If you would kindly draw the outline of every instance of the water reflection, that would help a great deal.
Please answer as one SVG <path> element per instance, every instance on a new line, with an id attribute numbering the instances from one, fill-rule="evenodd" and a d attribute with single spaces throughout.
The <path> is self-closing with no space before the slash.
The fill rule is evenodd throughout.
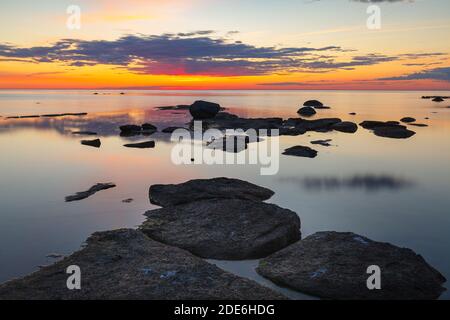
<path id="1" fill-rule="evenodd" d="M 306 177 L 302 178 L 292 177 L 286 177 L 278 179 L 283 182 L 296 184 L 309 191 L 330 191 L 344 189 L 357 189 L 372 192 L 383 190 L 390 190 L 390 191 L 408 188 L 414 185 L 411 181 L 398 177 L 387 175 L 378 175 L 367 174 L 363 175 L 356 175 L 342 178 L 340 177 Z"/>

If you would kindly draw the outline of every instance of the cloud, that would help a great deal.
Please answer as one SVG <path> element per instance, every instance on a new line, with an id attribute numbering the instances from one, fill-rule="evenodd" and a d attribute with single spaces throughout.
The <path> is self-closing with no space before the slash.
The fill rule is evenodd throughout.
<path id="1" fill-rule="evenodd" d="M 180 33 L 168 33 L 160 35 L 127 35 L 111 41 L 103 40 L 92 40 L 62 39 L 48 46 L 39 46 L 26 48 L 16 47 L 10 44 L 0 44 L 0 57 L 15 61 L 19 60 L 29 62 L 40 63 L 51 62 L 78 67 L 100 65 L 112 65 L 127 69 L 137 74 L 173 75 L 249 76 L 293 72 L 325 72 L 338 69 L 350 70 L 358 66 L 373 65 L 398 59 L 397 57 L 375 54 L 361 55 L 349 57 L 347 61 L 340 61 L 329 53 L 344 52 L 350 52 L 340 47 L 331 45 L 317 48 L 309 47 L 290 47 L 278 48 L 273 46 L 265 47 L 259 47 L 222 37 L 214 37 L 214 30 L 203 30 L 194 32 Z"/>
<path id="2" fill-rule="evenodd" d="M 433 80 L 446 81 L 450 82 L 450 67 L 444 67 L 440 68 L 436 68 L 406 75 L 405 75 L 394 77 L 382 78 L 378 80 Z"/>

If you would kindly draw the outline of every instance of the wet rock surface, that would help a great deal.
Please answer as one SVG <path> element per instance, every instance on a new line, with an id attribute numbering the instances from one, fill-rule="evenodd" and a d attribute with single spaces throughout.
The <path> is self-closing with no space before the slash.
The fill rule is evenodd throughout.
<path id="1" fill-rule="evenodd" d="M 84 145 L 93 147 L 98 148 L 100 148 L 101 144 L 101 140 L 99 139 L 96 139 L 92 140 L 81 140 L 81 144 Z"/>
<path id="2" fill-rule="evenodd" d="M 124 146 L 130 148 L 138 148 L 142 149 L 147 148 L 154 148 L 155 146 L 155 141 L 145 141 L 147 142 L 133 143 L 129 144 L 125 144 Z"/>
<path id="3" fill-rule="evenodd" d="M 67 202 L 77 201 L 85 199 L 91 196 L 100 191 L 105 190 L 116 187 L 116 185 L 112 183 L 99 183 L 86 190 L 87 191 L 77 192 L 76 194 L 69 196 L 66 197 L 65 200 Z"/>
<path id="4" fill-rule="evenodd" d="M 365 237 L 352 233 L 326 232 L 318 232 L 260 261 L 257 272 L 278 284 L 306 293 L 325 298 L 336 299 L 436 299 L 445 289 L 441 286 L 446 280 L 439 272 L 426 263 L 424 259 L 409 249 L 397 247 L 388 243 L 375 242 Z M 367 273 L 367 268 L 373 265 L 379 266 L 381 270 L 381 290 L 367 290 L 367 279 L 371 275 Z"/>
<path id="5" fill-rule="evenodd" d="M 153 210 L 146 213 L 147 220 L 140 226 L 140 230 L 153 239 L 170 245 L 185 249 L 200 257 L 212 259 L 231 260 L 257 259 L 268 255 L 300 239 L 300 220 L 294 212 L 274 205 L 258 201 L 238 199 L 209 199 L 195 201 L 190 203 Z"/>
<path id="6" fill-rule="evenodd" d="M 314 158 L 317 156 L 318 152 L 310 147 L 302 146 L 298 145 L 300 146 L 296 146 L 286 149 L 283 153 L 283 155 L 295 156 L 300 157 Z"/>
<path id="7" fill-rule="evenodd" d="M 62 300 L 71 299 L 88 300 L 92 299 L 107 300 L 111 299 L 166 300 L 184 300 L 197 299 L 201 300 L 224 299 L 243 299 L 247 300 L 284 299 L 281 295 L 252 281 L 238 277 L 226 272 L 183 250 L 154 241 L 145 236 L 142 232 L 129 229 L 122 229 L 95 233 L 86 241 L 88 246 L 51 266 L 44 267 L 39 271 L 21 279 L 11 281 L 0 285 L 0 300 L 10 299 L 31 300 L 41 299 Z M 69 265 L 78 265 L 82 272 L 82 282 L 80 290 L 68 290 L 66 284 L 68 276 L 66 270 Z"/>
<path id="8" fill-rule="evenodd" d="M 152 185 L 149 190 L 149 198 L 151 203 L 164 207 L 188 203 L 193 201 L 209 199 L 241 199 L 259 201 L 263 201 L 272 197 L 274 193 L 272 190 L 244 181 L 236 179 L 220 177 L 221 178 L 191 180 L 180 184 L 156 185 Z"/>

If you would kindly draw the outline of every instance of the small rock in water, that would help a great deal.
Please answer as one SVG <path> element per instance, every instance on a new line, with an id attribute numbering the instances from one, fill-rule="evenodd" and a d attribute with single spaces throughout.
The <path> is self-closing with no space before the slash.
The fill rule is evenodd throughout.
<path id="1" fill-rule="evenodd" d="M 145 141 L 147 142 L 133 143 L 129 144 L 125 144 L 124 146 L 130 148 L 141 148 L 139 149 L 148 148 L 154 148 L 155 146 L 155 141 Z"/>
<path id="2" fill-rule="evenodd" d="M 98 183 L 86 191 L 78 192 L 74 195 L 68 196 L 65 199 L 66 202 L 77 201 L 85 199 L 102 190 L 105 190 L 116 187 L 116 185 L 112 183 Z"/>
<path id="3" fill-rule="evenodd" d="M 332 139 L 327 139 L 325 140 L 317 140 L 311 141 L 311 144 L 326 146 L 331 146 L 330 141 L 331 143 Z"/>
<path id="4" fill-rule="evenodd" d="M 72 133 L 72 134 L 77 135 L 97 135 L 97 133 L 92 131 L 75 131 L 73 132 Z"/>
<path id="5" fill-rule="evenodd" d="M 324 106 L 323 103 L 317 100 L 309 100 L 303 103 L 304 106 L 318 108 L 319 106 L 319 108 Z"/>
<path id="6" fill-rule="evenodd" d="M 81 143 L 83 145 L 85 145 L 93 147 L 100 148 L 101 144 L 101 143 L 100 139 L 96 139 L 92 140 L 82 140 Z"/>
<path id="7" fill-rule="evenodd" d="M 350 115 L 356 115 L 356 113 L 355 112 L 351 112 L 351 113 L 348 114 Z"/>
<path id="8" fill-rule="evenodd" d="M 435 98 L 431 100 L 434 102 L 441 102 L 446 101 L 441 97 L 435 97 Z"/>
<path id="9" fill-rule="evenodd" d="M 356 234 L 348 232 L 318 232 L 260 261 L 257 272 L 276 283 L 309 294 L 329 299 L 398 299 L 402 300 L 423 299 L 437 299 L 445 289 L 441 285 L 447 280 L 419 255 L 409 249 L 397 247 L 388 243 L 377 242 Z M 370 275 L 367 271 L 370 266 L 378 266 L 380 270 L 381 290 L 368 290 L 367 282 Z"/>
<path id="10" fill-rule="evenodd" d="M 144 125 L 143 123 L 141 127 L 143 131 L 150 132 L 155 132 L 157 131 L 157 127 L 149 123 L 145 123 Z"/>
<path id="11" fill-rule="evenodd" d="M 400 121 L 404 123 L 411 123 L 416 121 L 416 119 L 411 117 L 405 117 L 400 120 Z"/>
<path id="12" fill-rule="evenodd" d="M 285 155 L 295 156 L 302 157 L 314 158 L 316 157 L 318 152 L 315 150 L 305 146 L 302 146 L 298 145 L 300 146 L 295 146 L 287 149 L 282 153 Z"/>
<path id="13" fill-rule="evenodd" d="M 398 139 L 406 139 L 411 137 L 416 134 L 415 132 L 399 126 L 395 127 L 379 127 L 375 129 L 374 130 L 374 134 L 381 137 L 391 138 Z"/>
<path id="14" fill-rule="evenodd" d="M 409 125 L 419 127 L 428 127 L 428 125 L 426 124 L 416 123 L 412 123 Z"/>
<path id="15" fill-rule="evenodd" d="M 120 128 L 121 132 L 126 133 L 140 133 L 142 129 L 142 127 L 138 125 L 122 125 L 124 126 L 120 126 Z"/>
<path id="16" fill-rule="evenodd" d="M 134 199 L 133 198 L 130 198 L 122 200 L 123 203 L 130 203 L 134 201 Z"/>
<path id="17" fill-rule="evenodd" d="M 349 133 L 355 133 L 358 129 L 358 127 L 356 123 L 351 122 L 347 121 L 343 121 L 332 125 L 331 127 L 332 129 L 340 132 Z"/>
<path id="18" fill-rule="evenodd" d="M 301 108 L 296 112 L 299 114 L 303 116 L 307 116 L 307 117 L 315 115 L 316 113 L 315 108 L 306 106 Z"/>

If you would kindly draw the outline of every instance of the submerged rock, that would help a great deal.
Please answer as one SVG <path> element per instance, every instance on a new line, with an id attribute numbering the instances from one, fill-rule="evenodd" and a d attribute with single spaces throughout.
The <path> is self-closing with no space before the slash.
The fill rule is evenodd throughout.
<path id="1" fill-rule="evenodd" d="M 154 148 L 155 146 L 155 141 L 145 141 L 147 142 L 133 143 L 129 144 L 125 144 L 124 147 L 133 148 L 141 148 L 139 149 L 148 148 Z"/>
<path id="2" fill-rule="evenodd" d="M 157 107 L 158 110 L 188 110 L 190 109 L 190 105 L 177 105 L 175 106 L 169 106 Z"/>
<path id="3" fill-rule="evenodd" d="M 335 299 L 437 299 L 445 289 L 441 286 L 446 280 L 439 272 L 426 263 L 424 259 L 409 249 L 397 247 L 388 243 L 376 242 L 362 236 L 352 233 L 326 232 L 318 232 L 260 261 L 257 272 L 278 284 L 292 288 L 299 291 L 324 298 Z M 367 281 L 370 276 L 367 272 L 368 266 L 378 266 L 381 270 L 381 290 L 368 290 Z"/>
<path id="4" fill-rule="evenodd" d="M 126 125 L 120 126 L 120 131 L 123 133 L 140 133 L 142 131 L 142 127 L 138 125 L 135 125 L 130 124 Z"/>
<path id="5" fill-rule="evenodd" d="M 116 185 L 112 183 L 97 183 L 97 184 L 93 186 L 89 189 L 86 191 L 78 192 L 74 195 L 68 196 L 65 199 L 66 202 L 69 202 L 82 200 L 87 198 L 100 191 L 105 190 L 116 187 Z"/>
<path id="6" fill-rule="evenodd" d="M 81 143 L 83 145 L 85 145 L 98 148 L 101 146 L 101 142 L 100 139 L 95 139 L 93 140 L 82 140 Z"/>
<path id="7" fill-rule="evenodd" d="M 400 121 L 404 123 L 412 123 L 416 121 L 416 119 L 411 117 L 405 117 L 400 120 Z"/>
<path id="8" fill-rule="evenodd" d="M 183 250 L 151 240 L 140 231 L 128 229 L 94 233 L 87 241 L 87 247 L 52 265 L 46 267 L 24 278 L 10 281 L 0 285 L 0 299 L 18 299 L 22 300 L 38 299 L 61 300 L 73 299 L 80 300 L 115 300 L 119 299 L 140 300 L 182 300 L 243 299 L 247 300 L 284 299 L 285 297 L 252 281 L 231 274 Z M 66 284 L 69 275 L 66 271 L 70 265 L 78 265 L 81 270 L 81 290 L 68 290 Z"/>
<path id="9" fill-rule="evenodd" d="M 220 105 L 215 103 L 204 101 L 196 101 L 190 106 L 189 110 L 192 116 L 195 120 L 198 120 L 214 118 L 221 109 Z"/>
<path id="10" fill-rule="evenodd" d="M 307 107 L 303 107 L 298 110 L 297 113 L 303 116 L 312 116 L 316 114 L 316 112 L 314 108 L 306 106 Z"/>
<path id="11" fill-rule="evenodd" d="M 340 132 L 349 133 L 355 133 L 358 129 L 358 127 L 356 123 L 351 122 L 347 121 L 343 121 L 332 125 L 331 127 L 332 129 Z"/>
<path id="12" fill-rule="evenodd" d="M 219 177 L 219 178 L 191 180 L 180 184 L 156 185 L 152 185 L 149 190 L 149 198 L 151 203 L 163 207 L 177 205 L 199 200 L 212 199 L 241 199 L 259 201 L 263 201 L 272 197 L 274 193 L 272 190 L 241 180 L 229 178 Z"/>
<path id="13" fill-rule="evenodd" d="M 231 260 L 257 259 L 268 255 L 300 239 L 300 220 L 294 212 L 274 205 L 258 201 L 238 199 L 206 199 L 146 212 L 147 219 L 139 228 L 152 239 L 171 245 L 185 249 L 200 257 L 212 259 Z"/>
<path id="14" fill-rule="evenodd" d="M 287 155 L 301 157 L 315 158 L 317 156 L 318 152 L 315 150 L 311 148 L 304 146 L 302 146 L 298 145 L 300 146 L 296 146 L 286 149 L 283 153 L 283 155 Z"/>
<path id="15" fill-rule="evenodd" d="M 427 124 L 417 123 L 412 123 L 409 125 L 419 127 L 428 127 L 428 125 Z"/>
<path id="16" fill-rule="evenodd" d="M 97 132 L 89 131 L 75 131 L 71 133 L 74 135 L 97 135 Z"/>

